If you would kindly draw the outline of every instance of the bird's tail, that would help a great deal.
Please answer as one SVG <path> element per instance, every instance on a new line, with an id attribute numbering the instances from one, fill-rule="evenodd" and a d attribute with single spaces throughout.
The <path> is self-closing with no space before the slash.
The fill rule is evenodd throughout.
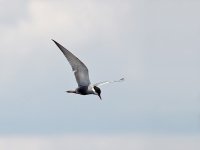
<path id="1" fill-rule="evenodd" d="M 69 93 L 76 93 L 76 91 L 71 90 L 69 90 L 65 92 Z"/>

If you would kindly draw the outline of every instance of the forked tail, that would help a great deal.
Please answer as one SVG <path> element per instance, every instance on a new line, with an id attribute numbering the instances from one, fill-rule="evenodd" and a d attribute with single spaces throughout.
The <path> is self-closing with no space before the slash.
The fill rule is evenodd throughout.
<path id="1" fill-rule="evenodd" d="M 71 90 L 69 90 L 65 92 L 69 93 L 76 93 L 76 91 Z"/>

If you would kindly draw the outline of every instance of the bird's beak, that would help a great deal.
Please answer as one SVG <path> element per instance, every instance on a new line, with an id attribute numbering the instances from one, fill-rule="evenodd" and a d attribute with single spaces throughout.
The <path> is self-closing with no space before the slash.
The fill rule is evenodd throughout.
<path id="1" fill-rule="evenodd" d="M 101 101 L 102 99 L 100 94 L 99 93 L 98 95 L 100 99 Z"/>

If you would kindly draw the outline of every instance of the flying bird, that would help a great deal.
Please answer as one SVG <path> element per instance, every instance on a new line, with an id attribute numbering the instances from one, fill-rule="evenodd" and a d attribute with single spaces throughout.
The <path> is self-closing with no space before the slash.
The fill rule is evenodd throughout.
<path id="1" fill-rule="evenodd" d="M 67 59 L 72 68 L 72 69 L 74 72 L 74 73 L 78 86 L 79 87 L 74 90 L 69 90 L 65 92 L 78 94 L 82 95 L 86 95 L 91 94 L 98 95 L 101 100 L 101 91 L 99 87 L 100 86 L 110 83 L 119 82 L 124 80 L 124 78 L 119 79 L 121 80 L 113 81 L 105 81 L 94 84 L 91 84 L 89 77 L 89 73 L 88 69 L 84 63 L 80 60 L 73 54 L 68 50 L 60 44 L 54 40 L 52 38 L 52 40 L 58 47 L 62 52 Z"/>

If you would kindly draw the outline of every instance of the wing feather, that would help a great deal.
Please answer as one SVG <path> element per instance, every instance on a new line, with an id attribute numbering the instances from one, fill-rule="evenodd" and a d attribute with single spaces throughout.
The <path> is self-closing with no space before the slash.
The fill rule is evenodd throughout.
<path id="1" fill-rule="evenodd" d="M 58 47 L 62 52 L 67 59 L 71 66 L 73 71 L 74 71 L 74 74 L 79 87 L 82 86 L 88 86 L 90 83 L 89 76 L 89 72 L 85 64 L 81 61 L 74 55 L 64 47 L 60 44 L 57 42 L 53 40 L 52 40 Z"/>
<path id="2" fill-rule="evenodd" d="M 105 81 L 94 84 L 94 86 L 101 86 L 109 83 L 120 82 L 126 80 L 123 78 L 119 79 L 121 80 L 109 81 Z"/>

